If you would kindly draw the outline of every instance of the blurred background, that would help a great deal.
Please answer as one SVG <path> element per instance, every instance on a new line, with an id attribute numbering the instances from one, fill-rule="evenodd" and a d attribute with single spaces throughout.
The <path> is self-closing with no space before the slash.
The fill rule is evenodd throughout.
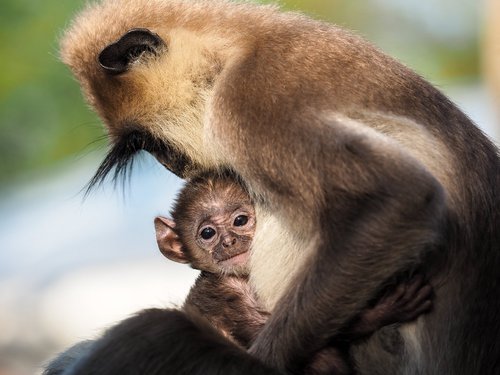
<path id="1" fill-rule="evenodd" d="M 59 350 L 79 340 L 94 337 L 106 327 L 140 309 L 181 303 L 196 275 L 194 270 L 165 260 L 156 249 L 152 218 L 159 213 L 166 214 L 181 182 L 146 155 L 138 162 L 130 180 L 121 187 L 106 182 L 84 199 L 83 190 L 102 158 L 107 146 L 99 119 L 84 104 L 78 86 L 66 68 L 58 61 L 57 40 L 74 13 L 83 6 L 83 1 L 69 0 L 2 0 L 0 7 L 0 375 L 18 375 L 38 373 L 42 363 Z M 284 8 L 301 11 L 352 29 L 411 67 L 446 93 L 493 139 L 499 140 L 500 62 L 500 0 L 406 0 L 297 0 L 279 2 Z"/>

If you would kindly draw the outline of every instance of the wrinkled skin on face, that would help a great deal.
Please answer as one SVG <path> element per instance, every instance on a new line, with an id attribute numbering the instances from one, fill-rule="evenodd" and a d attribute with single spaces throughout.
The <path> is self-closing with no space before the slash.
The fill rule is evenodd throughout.
<path id="1" fill-rule="evenodd" d="M 247 204 L 241 205 L 229 205 L 224 202 L 214 202 L 214 205 L 206 207 L 206 211 L 200 213 L 200 217 L 204 218 L 198 226 L 193 229 L 194 238 L 199 247 L 211 256 L 214 262 L 224 271 L 229 271 L 236 267 L 245 267 L 248 259 L 248 252 L 255 229 L 255 214 L 252 206 Z"/>

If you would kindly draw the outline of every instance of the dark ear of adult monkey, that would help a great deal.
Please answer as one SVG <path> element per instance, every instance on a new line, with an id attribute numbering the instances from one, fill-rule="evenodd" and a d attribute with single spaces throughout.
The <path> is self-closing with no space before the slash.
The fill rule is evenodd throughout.
<path id="1" fill-rule="evenodd" d="M 500 286 L 499 157 L 496 149 L 462 112 L 430 84 L 362 39 L 336 27 L 273 7 L 225 1 L 105 0 L 82 11 L 62 39 L 61 57 L 79 79 L 87 99 L 103 119 L 113 146 L 93 181 L 97 182 L 116 166 L 115 174 L 126 171 L 127 163 L 139 149 L 148 151 L 174 173 L 186 179 L 204 170 L 231 170 L 241 178 L 256 201 L 257 227 L 251 258 L 251 280 L 261 301 L 273 314 L 250 350 L 253 358 L 284 373 L 301 373 L 308 359 L 347 324 L 395 277 L 418 266 L 428 274 L 436 294 L 434 311 L 412 323 L 386 329 L 351 351 L 354 366 L 359 374 L 491 374 L 500 372 Z M 231 373 L 223 362 L 206 362 L 206 357 L 189 357 L 182 363 L 201 366 L 206 373 Z M 98 363 L 120 361 L 95 352 L 92 362 L 80 364 L 79 373 L 99 373 Z M 133 353 L 134 347 L 108 336 L 109 348 L 121 348 L 123 352 Z M 144 362 L 159 358 L 173 348 L 154 346 Z M 169 361 L 164 359 L 163 370 L 149 373 L 168 373 Z M 243 364 L 237 373 L 250 372 L 252 368 Z M 158 324 L 169 325 L 169 319 L 162 319 Z M 139 331 L 148 341 L 147 329 Z M 218 343 L 210 348 L 217 353 Z"/>

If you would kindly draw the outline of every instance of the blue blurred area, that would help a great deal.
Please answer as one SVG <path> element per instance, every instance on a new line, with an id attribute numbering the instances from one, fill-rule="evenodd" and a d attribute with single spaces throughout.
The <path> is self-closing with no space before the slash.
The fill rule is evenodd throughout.
<path id="1" fill-rule="evenodd" d="M 90 263 L 108 261 L 117 257 L 136 257 L 151 253 L 151 248 L 155 246 L 152 223 L 155 214 L 168 212 L 172 198 L 181 184 L 180 180 L 166 171 L 149 156 L 145 154 L 133 170 L 129 183 L 115 185 L 109 180 L 103 186 L 95 188 L 85 199 L 85 186 L 99 160 L 95 159 L 69 162 L 54 169 L 47 170 L 46 176 L 11 190 L 0 202 L 0 236 L 3 250 L 0 256 L 0 278 L 5 279 L 22 272 L 39 278 L 38 282 L 50 279 L 53 274 L 72 267 L 78 267 Z"/>
<path id="2" fill-rule="evenodd" d="M 181 303 L 197 273 L 186 266 L 173 263 L 164 258 L 157 249 L 153 224 L 154 217 L 159 214 L 167 215 L 181 182 L 147 155 L 142 156 L 131 174 L 129 184 L 115 186 L 110 180 L 84 198 L 84 188 L 99 161 L 93 157 L 86 160 L 73 160 L 48 170 L 35 180 L 11 189 L 0 200 L 0 366 L 18 367 L 19 373 L 33 373 L 35 365 L 55 352 L 81 338 L 88 338 L 112 323 L 146 307 L 155 306 L 165 307 L 172 303 Z"/>

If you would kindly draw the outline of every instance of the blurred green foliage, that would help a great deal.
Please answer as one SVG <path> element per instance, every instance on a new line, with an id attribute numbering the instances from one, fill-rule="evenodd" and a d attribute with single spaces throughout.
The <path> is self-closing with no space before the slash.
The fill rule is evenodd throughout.
<path id="1" fill-rule="evenodd" d="M 55 162 L 71 154 L 82 152 L 87 144 L 101 135 L 102 130 L 96 117 L 84 104 L 78 86 L 68 71 L 58 60 L 58 36 L 79 5 L 77 1 L 66 1 L 2 0 L 0 15 L 0 180 L 2 185 L 13 180 L 20 173 L 31 171 Z"/>
<path id="2" fill-rule="evenodd" d="M 56 0 L 2 0 L 0 7 L 0 187 L 12 181 L 20 174 L 36 170 L 74 154 L 82 154 L 88 145 L 102 136 L 103 131 L 98 119 L 86 106 L 82 99 L 78 86 L 67 69 L 58 60 L 58 37 L 75 12 L 85 2 L 73 0 L 60 1 Z M 380 6 L 381 0 L 286 0 L 279 3 L 286 9 L 305 11 L 315 17 L 327 20 L 353 29 L 377 44 L 383 49 L 419 71 L 423 75 L 438 83 L 465 77 L 475 77 L 478 71 L 477 48 L 477 34 L 456 43 L 429 34 L 419 23 L 412 23 L 408 17 L 392 11 L 390 6 Z"/>

